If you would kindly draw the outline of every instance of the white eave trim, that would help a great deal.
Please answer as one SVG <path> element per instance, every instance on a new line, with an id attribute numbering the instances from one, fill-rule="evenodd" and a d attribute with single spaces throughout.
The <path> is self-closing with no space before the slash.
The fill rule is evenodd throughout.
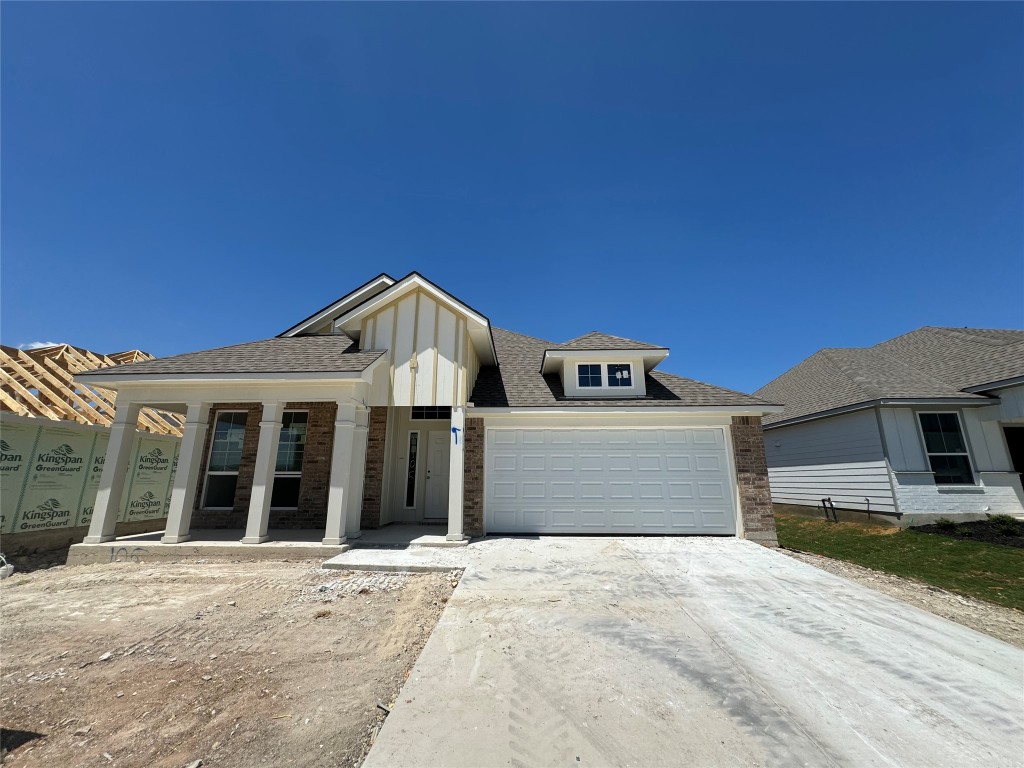
<path id="1" fill-rule="evenodd" d="M 545 407 L 473 407 L 470 403 L 466 414 L 480 415 L 549 416 L 585 416 L 590 414 L 643 415 L 672 414 L 722 414 L 760 416 L 769 413 L 777 413 L 783 410 L 782 406 L 640 406 L 633 407 L 613 406 L 580 406 L 568 408 L 555 406 Z"/>
<path id="2" fill-rule="evenodd" d="M 116 390 L 119 385 L 136 386 L 144 386 L 151 383 L 164 383 L 171 382 L 184 385 L 199 383 L 204 384 L 222 382 L 234 384 L 245 383 L 300 382 L 306 383 L 317 382 L 331 383 L 341 381 L 370 381 L 370 373 L 388 357 L 382 354 L 361 371 L 353 372 L 293 372 L 227 373 L 165 374 L 139 375 L 117 377 L 101 375 L 97 376 L 84 373 L 74 375 L 74 380 L 94 386 Z"/>
<path id="3" fill-rule="evenodd" d="M 584 363 L 590 361 L 599 362 L 608 357 L 618 356 L 624 359 L 630 359 L 641 358 L 644 362 L 644 371 L 648 372 L 669 356 L 669 349 L 665 348 L 651 349 L 619 349 L 589 349 L 571 350 L 551 349 L 545 350 L 542 360 L 540 372 L 544 374 L 553 373 L 556 369 L 549 366 L 548 362 L 569 360 Z"/>
<path id="4" fill-rule="evenodd" d="M 941 407 L 987 407 L 1000 403 L 999 398 L 995 397 L 985 398 L 974 397 L 968 398 L 917 398 L 913 399 L 891 398 L 882 398 L 841 407 L 771 423 L 763 425 L 765 431 L 799 423 L 821 419 L 856 411 L 878 407 L 913 407 L 918 406 Z"/>
<path id="5" fill-rule="evenodd" d="M 335 302 L 309 318 L 281 333 L 278 337 L 291 337 L 302 333 L 311 327 L 325 320 L 342 306 L 353 301 L 361 304 L 360 297 L 378 288 L 383 284 L 385 286 L 384 290 L 395 284 L 395 280 L 386 274 L 382 274 L 349 294 L 342 297 Z"/>
<path id="6" fill-rule="evenodd" d="M 964 388 L 963 392 L 972 393 L 977 393 L 1024 384 L 1024 376 L 1018 376 L 979 385 Z"/>

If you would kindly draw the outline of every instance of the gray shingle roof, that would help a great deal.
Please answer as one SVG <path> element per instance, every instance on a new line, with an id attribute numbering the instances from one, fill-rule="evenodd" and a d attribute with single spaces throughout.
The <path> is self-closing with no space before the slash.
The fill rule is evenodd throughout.
<path id="1" fill-rule="evenodd" d="M 659 350 L 665 348 L 643 342 L 610 335 L 595 331 L 586 334 L 559 345 L 554 345 L 549 349 L 566 350 L 612 350 L 616 351 L 633 350 Z"/>
<path id="2" fill-rule="evenodd" d="M 280 337 L 214 349 L 189 353 L 137 363 L 91 371 L 88 375 L 115 378 L 154 375 L 313 373 L 359 373 L 385 352 L 379 351 L 360 351 L 352 339 L 344 335 L 309 335 L 311 336 Z"/>
<path id="3" fill-rule="evenodd" d="M 925 327 L 869 348 L 841 348 L 821 350 L 755 392 L 757 396 L 786 404 L 784 413 L 766 416 L 764 422 L 768 424 L 882 399 L 987 399 L 962 390 L 1024 375 L 1024 331 Z"/>
<path id="4" fill-rule="evenodd" d="M 480 370 L 470 401 L 477 407 L 609 407 L 692 406 L 765 406 L 767 402 L 752 396 L 655 370 L 645 375 L 647 396 L 643 398 L 619 399 L 598 398 L 588 399 L 565 398 L 560 377 L 556 374 L 543 375 L 538 371 L 545 350 L 557 348 L 547 341 L 495 328 L 492 333 L 500 365 L 484 367 Z"/>

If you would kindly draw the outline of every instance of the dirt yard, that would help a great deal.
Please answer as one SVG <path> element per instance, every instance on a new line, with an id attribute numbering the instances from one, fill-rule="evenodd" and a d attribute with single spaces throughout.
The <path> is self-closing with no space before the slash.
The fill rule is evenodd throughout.
<path id="1" fill-rule="evenodd" d="M 409 672 L 457 582 L 458 575 L 324 571 L 310 563 L 140 564 L 62 567 L 11 576 L 0 584 L 2 658 L 0 662 L 0 715 L 7 766 L 147 766 L 181 768 L 202 759 L 202 766 L 358 766 Z"/>

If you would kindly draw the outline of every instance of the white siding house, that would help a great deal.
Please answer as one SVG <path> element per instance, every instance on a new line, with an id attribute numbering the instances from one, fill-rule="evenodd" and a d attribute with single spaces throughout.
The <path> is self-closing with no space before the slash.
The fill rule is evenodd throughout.
<path id="1" fill-rule="evenodd" d="M 1024 331 L 924 328 L 870 348 L 822 350 L 759 390 L 757 396 L 783 403 L 786 411 L 765 418 L 765 445 L 773 503 L 816 507 L 828 498 L 837 508 L 890 515 L 909 525 L 937 517 L 979 516 L 998 513 L 1024 515 L 1024 492 L 1021 481 L 1024 463 Z"/>

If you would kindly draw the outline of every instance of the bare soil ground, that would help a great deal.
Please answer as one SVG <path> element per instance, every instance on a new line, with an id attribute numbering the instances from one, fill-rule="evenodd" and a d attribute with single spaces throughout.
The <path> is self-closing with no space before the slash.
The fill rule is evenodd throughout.
<path id="1" fill-rule="evenodd" d="M 2 582 L 0 709 L 6 766 L 145 766 L 180 768 L 201 759 L 204 766 L 351 766 L 360 764 L 386 713 L 377 705 L 391 706 L 458 580 L 458 574 L 409 574 L 325 571 L 313 563 L 135 564 L 65 567 L 16 574 Z"/>
<path id="2" fill-rule="evenodd" d="M 1001 606 L 982 600 L 957 594 L 937 587 L 874 570 L 855 564 L 815 554 L 780 548 L 783 553 L 834 574 L 847 578 L 894 597 L 929 612 L 1017 646 L 1024 648 L 1024 612 Z"/>

